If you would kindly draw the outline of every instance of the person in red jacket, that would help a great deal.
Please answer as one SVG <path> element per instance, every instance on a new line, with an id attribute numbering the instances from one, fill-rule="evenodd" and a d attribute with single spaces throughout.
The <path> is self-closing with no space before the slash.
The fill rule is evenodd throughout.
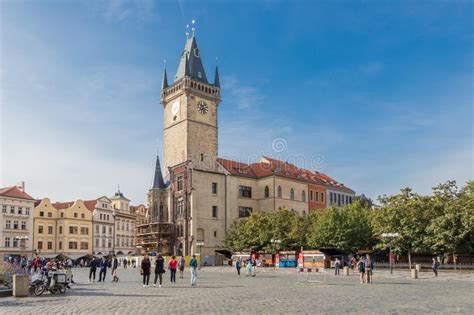
<path id="1" fill-rule="evenodd" d="M 177 267 L 178 263 L 175 256 L 172 256 L 170 261 L 169 262 L 169 267 L 168 265 L 170 272 L 170 279 L 171 283 L 176 283 L 176 275 Z"/>

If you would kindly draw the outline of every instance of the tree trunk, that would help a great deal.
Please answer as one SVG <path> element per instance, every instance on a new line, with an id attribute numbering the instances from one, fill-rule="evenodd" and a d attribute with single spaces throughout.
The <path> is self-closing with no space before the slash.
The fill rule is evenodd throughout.
<path id="1" fill-rule="evenodd" d="M 411 256 L 411 249 L 408 249 L 408 253 L 407 251 L 408 257 L 409 268 L 410 270 L 412 269 Z"/>

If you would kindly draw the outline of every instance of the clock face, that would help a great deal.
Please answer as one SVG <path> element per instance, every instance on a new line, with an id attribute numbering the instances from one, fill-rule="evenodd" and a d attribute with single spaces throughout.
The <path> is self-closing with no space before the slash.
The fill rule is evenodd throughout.
<path id="1" fill-rule="evenodd" d="M 206 114 L 208 111 L 208 105 L 203 101 L 199 101 L 197 105 L 198 111 L 202 114 Z"/>
<path id="2" fill-rule="evenodd" d="M 176 115 L 178 113 L 180 106 L 180 104 L 178 100 L 176 101 L 172 104 L 172 106 L 171 111 L 173 115 Z"/>

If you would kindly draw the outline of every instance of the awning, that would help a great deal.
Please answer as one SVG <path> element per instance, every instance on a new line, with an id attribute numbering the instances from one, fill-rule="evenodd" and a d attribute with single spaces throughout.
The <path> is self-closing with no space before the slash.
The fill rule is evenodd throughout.
<path id="1" fill-rule="evenodd" d="M 232 258 L 232 252 L 228 250 L 224 249 L 218 249 L 220 250 L 215 250 L 216 253 L 223 255 L 227 258 L 230 259 Z"/>

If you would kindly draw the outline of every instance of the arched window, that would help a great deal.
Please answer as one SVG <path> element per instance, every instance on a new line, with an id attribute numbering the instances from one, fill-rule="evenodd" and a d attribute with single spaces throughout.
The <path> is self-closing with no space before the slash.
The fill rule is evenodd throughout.
<path id="1" fill-rule="evenodd" d="M 295 195 L 294 190 L 292 187 L 290 190 L 290 199 L 293 200 L 295 199 Z"/>
<path id="2" fill-rule="evenodd" d="M 265 199 L 266 198 L 270 197 L 269 196 L 269 188 L 270 187 L 266 186 L 264 192 Z"/>
<path id="3" fill-rule="evenodd" d="M 278 197 L 281 198 L 282 198 L 282 190 L 281 186 L 278 186 Z"/>
<path id="4" fill-rule="evenodd" d="M 204 235 L 205 237 L 204 229 L 200 228 L 198 228 L 197 231 L 197 241 L 204 241 L 205 239 L 205 238 Z"/>
<path id="5" fill-rule="evenodd" d="M 306 194 L 304 190 L 302 191 L 301 200 L 304 202 L 306 202 Z"/>

